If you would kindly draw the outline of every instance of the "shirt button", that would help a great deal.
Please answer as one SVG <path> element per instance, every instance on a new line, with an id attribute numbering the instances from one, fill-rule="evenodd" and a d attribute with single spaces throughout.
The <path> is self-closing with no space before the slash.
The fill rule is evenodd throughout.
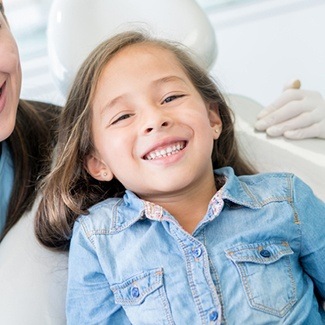
<path id="1" fill-rule="evenodd" d="M 192 253 L 195 258 L 197 258 L 201 256 L 202 254 L 202 250 L 199 246 L 198 248 L 193 249 Z"/>
<path id="2" fill-rule="evenodd" d="M 140 293 L 138 288 L 136 287 L 132 287 L 131 290 L 131 296 L 134 298 L 136 298 L 140 296 Z"/>
<path id="3" fill-rule="evenodd" d="M 265 249 L 264 249 L 260 251 L 260 255 L 265 258 L 269 258 L 271 255 L 270 251 Z"/>
<path id="4" fill-rule="evenodd" d="M 210 313 L 210 321 L 216 321 L 218 318 L 218 312 L 216 311 L 214 311 Z"/>

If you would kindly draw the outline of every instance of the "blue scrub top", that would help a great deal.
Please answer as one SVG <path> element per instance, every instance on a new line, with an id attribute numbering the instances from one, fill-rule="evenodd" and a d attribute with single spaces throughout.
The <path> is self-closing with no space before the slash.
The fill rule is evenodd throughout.
<path id="1" fill-rule="evenodd" d="M 9 149 L 8 145 L 5 141 L 0 143 L 1 147 L 2 147 L 0 159 L 0 235 L 4 228 L 10 198 L 13 186 L 14 176 L 14 170 L 12 158 Z"/>

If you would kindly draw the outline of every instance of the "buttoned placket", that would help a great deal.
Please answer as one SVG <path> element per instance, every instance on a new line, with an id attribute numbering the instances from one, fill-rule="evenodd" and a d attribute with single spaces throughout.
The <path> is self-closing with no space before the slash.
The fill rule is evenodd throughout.
<path id="1" fill-rule="evenodd" d="M 178 243 L 179 248 L 183 253 L 187 271 L 188 280 L 194 301 L 200 316 L 202 324 L 221 324 L 222 315 L 221 314 L 221 305 L 210 272 L 208 255 L 205 246 L 198 240 L 186 232 L 175 223 L 170 224 L 170 230 L 172 235 Z"/>
<path id="2" fill-rule="evenodd" d="M 149 219 L 169 223 L 169 230 L 171 234 L 176 241 L 185 258 L 188 280 L 194 301 L 200 316 L 202 324 L 221 324 L 222 318 L 222 310 L 216 289 L 210 271 L 208 254 L 204 244 L 181 228 L 178 222 L 172 217 L 160 206 L 144 200 L 144 213 Z M 223 203 L 220 190 L 212 199 L 209 208 L 210 215 L 205 217 L 203 222 L 199 228 L 219 215 L 223 207 Z"/>

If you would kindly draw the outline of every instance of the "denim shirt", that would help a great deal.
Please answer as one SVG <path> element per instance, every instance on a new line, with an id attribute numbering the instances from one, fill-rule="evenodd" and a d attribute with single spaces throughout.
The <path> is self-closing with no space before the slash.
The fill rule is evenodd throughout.
<path id="1" fill-rule="evenodd" d="M 68 324 L 218 324 L 303 324 L 312 325 L 325 324 L 325 316 L 319 302 L 325 299 L 325 204 L 314 196 L 310 188 L 294 175 L 285 173 L 273 173 L 236 177 L 230 167 L 214 171 L 226 177 L 226 183 L 212 198 L 205 216 L 192 234 L 185 232 L 175 218 L 159 206 L 144 201 L 128 190 L 122 199 L 109 199 L 91 207 L 89 215 L 79 217 L 75 225 L 70 247 L 67 305 Z"/>

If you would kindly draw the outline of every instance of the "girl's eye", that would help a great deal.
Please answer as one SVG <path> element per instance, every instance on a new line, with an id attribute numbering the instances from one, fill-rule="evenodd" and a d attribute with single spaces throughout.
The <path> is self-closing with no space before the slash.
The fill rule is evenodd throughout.
<path id="1" fill-rule="evenodd" d="M 185 95 L 174 95 L 170 96 L 163 100 L 163 103 L 167 103 L 171 102 L 176 99 L 179 98 L 183 97 Z"/>
<path id="2" fill-rule="evenodd" d="M 127 119 L 133 115 L 129 114 L 125 114 L 120 116 L 112 122 L 111 125 L 113 125 L 123 120 Z"/>

